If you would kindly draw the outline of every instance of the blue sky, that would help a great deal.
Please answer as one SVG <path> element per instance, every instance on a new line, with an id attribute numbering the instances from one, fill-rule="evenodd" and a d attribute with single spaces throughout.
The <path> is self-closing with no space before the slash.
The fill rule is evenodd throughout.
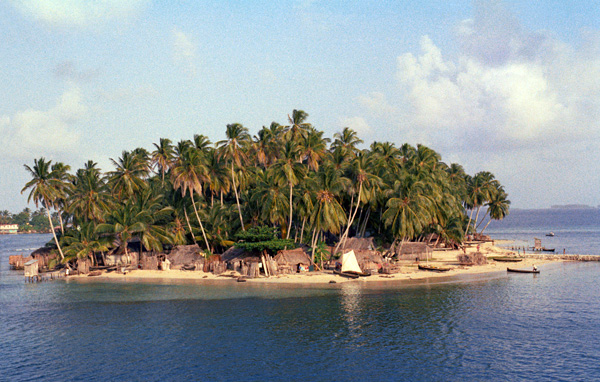
<path id="1" fill-rule="evenodd" d="M 506 188 L 514 207 L 541 208 L 554 204 L 581 203 L 599 206 L 600 120 L 600 7 L 589 1 L 481 1 L 471 2 L 437 1 L 409 2 L 391 1 L 241 1 L 237 2 L 121 0 L 7 0 L 0 3 L 0 91 L 0 144 L 5 148 L 0 167 L 0 208 L 16 212 L 26 206 L 26 196 L 19 193 L 28 178 L 23 166 L 42 156 L 80 168 L 89 158 L 98 162 L 103 170 L 111 170 L 109 158 L 117 158 L 122 151 L 140 147 L 149 148 L 163 136 L 176 141 L 205 133 L 213 142 L 223 139 L 226 124 L 240 122 L 253 133 L 274 121 L 285 123 L 293 108 L 309 112 L 309 121 L 329 137 L 346 126 L 355 129 L 366 142 L 423 143 L 439 152 L 447 163 L 460 162 L 471 175 L 482 170 L 491 170 Z"/>

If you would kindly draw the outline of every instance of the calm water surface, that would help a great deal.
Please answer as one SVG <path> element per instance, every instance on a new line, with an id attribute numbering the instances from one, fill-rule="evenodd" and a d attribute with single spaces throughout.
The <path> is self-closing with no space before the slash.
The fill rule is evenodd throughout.
<path id="1" fill-rule="evenodd" d="M 600 379 L 600 346 L 597 336 L 600 331 L 599 263 L 550 264 L 542 266 L 540 275 L 510 275 L 499 273 L 475 281 L 405 286 L 386 284 L 367 287 L 359 283 L 320 288 L 278 287 L 231 283 L 217 285 L 106 283 L 59 281 L 37 284 L 24 284 L 22 273 L 8 270 L 8 256 L 20 248 L 36 247 L 50 236 L 0 236 L 0 380 L 102 381 L 113 380 L 162 381 L 198 380 L 237 381 L 291 380 L 296 381 L 398 380 L 417 381 L 519 381 L 583 381 Z"/>

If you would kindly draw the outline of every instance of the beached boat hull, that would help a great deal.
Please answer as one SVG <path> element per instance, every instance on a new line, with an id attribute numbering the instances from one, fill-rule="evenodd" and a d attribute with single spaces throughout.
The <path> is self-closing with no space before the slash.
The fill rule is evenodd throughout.
<path id="1" fill-rule="evenodd" d="M 360 277 L 359 275 L 355 273 L 343 272 L 337 270 L 333 270 L 334 274 L 340 275 L 340 276 L 349 278 L 353 279 L 357 279 Z"/>
<path id="2" fill-rule="evenodd" d="M 499 262 L 520 262 L 524 259 L 514 258 L 505 258 L 499 257 L 501 258 L 492 258 L 492 260 Z"/>
<path id="3" fill-rule="evenodd" d="M 529 270 L 521 269 L 507 268 L 507 272 L 522 273 L 532 273 L 537 274 L 541 272 L 538 270 Z"/>
<path id="4" fill-rule="evenodd" d="M 450 270 L 450 268 L 442 268 L 431 266 L 418 265 L 418 269 L 423 270 L 437 272 L 446 272 Z"/>

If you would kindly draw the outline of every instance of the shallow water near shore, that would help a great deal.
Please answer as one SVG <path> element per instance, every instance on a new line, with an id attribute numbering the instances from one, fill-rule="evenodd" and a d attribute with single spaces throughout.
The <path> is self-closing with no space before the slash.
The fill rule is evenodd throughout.
<path id="1" fill-rule="evenodd" d="M 24 284 L 22 273 L 8 270 L 8 256 L 18 248 L 34 248 L 48 240 L 50 235 L 0 236 L 0 355 L 1 380 L 13 381 L 30 380 L 144 380 L 366 380 L 594 380 L 600 376 L 600 344 L 593 339 L 600 331 L 599 263 L 555 263 L 542 265 L 540 275 L 496 273 L 466 282 L 451 280 L 442 283 L 411 285 L 379 284 L 371 286 L 355 283 L 331 287 L 272 286 L 230 283 L 219 284 L 169 283 L 99 283 L 60 281 L 35 284 Z"/>

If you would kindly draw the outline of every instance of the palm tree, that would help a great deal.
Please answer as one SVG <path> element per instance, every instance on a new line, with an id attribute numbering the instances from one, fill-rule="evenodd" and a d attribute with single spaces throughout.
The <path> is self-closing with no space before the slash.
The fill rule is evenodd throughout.
<path id="1" fill-rule="evenodd" d="M 309 123 L 305 123 L 309 115 L 302 110 L 298 110 L 294 109 L 291 115 L 292 116 L 288 115 L 288 121 L 290 125 L 285 127 L 285 138 L 288 140 L 293 140 L 297 142 L 302 138 L 306 138 L 308 131 L 311 126 Z"/>
<path id="2" fill-rule="evenodd" d="M 286 213 L 288 209 L 288 199 L 286 193 L 287 187 L 277 180 L 273 173 L 273 169 L 270 169 L 265 172 L 259 170 L 255 191 L 252 195 L 251 201 L 257 208 L 260 212 L 260 218 L 267 221 L 272 224 L 277 224 L 283 228 L 285 223 Z"/>
<path id="3" fill-rule="evenodd" d="M 157 167 L 161 175 L 162 180 L 164 183 L 165 174 L 171 167 L 173 163 L 174 157 L 175 152 L 170 139 L 164 138 L 160 138 L 158 146 L 155 142 L 154 145 L 156 149 L 152 154 L 151 160 L 153 165 Z"/>
<path id="4" fill-rule="evenodd" d="M 267 168 L 275 162 L 277 158 L 277 154 L 279 150 L 279 145 L 284 131 L 284 127 L 273 121 L 269 127 L 263 127 L 254 138 L 254 143 L 253 147 L 257 162 L 264 168 Z"/>
<path id="5" fill-rule="evenodd" d="M 318 131 L 311 127 L 306 137 L 300 141 L 299 145 L 302 157 L 302 161 L 306 163 L 311 171 L 318 171 L 319 165 L 325 158 L 327 154 L 327 142 L 329 142 L 329 138 L 323 138 L 323 132 Z"/>
<path id="6" fill-rule="evenodd" d="M 216 149 L 211 149 L 206 152 L 205 159 L 208 183 L 208 187 L 211 195 L 211 206 L 214 205 L 214 197 L 219 194 L 222 195 L 230 190 L 230 183 L 228 171 L 226 164 L 220 157 Z M 221 196 L 221 205 L 223 205 L 223 199 Z"/>
<path id="7" fill-rule="evenodd" d="M 358 189 L 356 199 L 356 205 L 354 208 L 354 212 L 352 212 L 353 208 L 352 203 L 350 205 L 348 223 L 346 229 L 336 247 L 334 253 L 338 250 L 340 246 L 346 239 L 358 211 L 360 204 L 368 202 L 370 194 L 368 192 L 363 194 L 363 188 L 373 189 L 377 187 L 381 184 L 381 179 L 370 171 L 373 169 L 371 157 L 364 153 L 359 153 L 352 162 L 351 171 L 351 177 L 354 182 L 354 186 L 358 185 Z M 354 193 L 351 198 L 354 199 Z"/>
<path id="8" fill-rule="evenodd" d="M 391 196 L 386 204 L 387 208 L 382 217 L 385 225 L 390 228 L 394 237 L 394 242 L 398 239 L 404 240 L 415 238 L 431 220 L 431 211 L 432 201 L 428 194 L 427 187 L 429 186 L 423 181 L 415 181 L 413 177 L 409 176 L 405 179 L 396 181 Z"/>
<path id="9" fill-rule="evenodd" d="M 95 265 L 95 253 L 108 251 L 109 241 L 108 243 L 107 237 L 100 237 L 96 231 L 96 227 L 93 222 L 86 222 L 74 229 L 69 230 L 66 235 L 61 238 L 61 241 L 65 248 L 64 252 L 67 256 L 64 260 L 68 261 L 74 258 L 82 259 L 88 257 L 90 260 L 92 265 Z"/>
<path id="10" fill-rule="evenodd" d="M 494 193 L 487 205 L 490 218 L 489 220 L 481 232 L 482 234 L 486 229 L 492 220 L 501 220 L 506 217 L 509 213 L 509 209 L 511 202 L 507 198 L 508 196 L 503 187 L 499 185 L 497 192 Z"/>
<path id="11" fill-rule="evenodd" d="M 293 194 L 293 188 L 304 178 L 306 171 L 304 165 L 298 162 L 300 151 L 298 145 L 293 141 L 287 141 L 281 152 L 280 158 L 272 167 L 275 178 L 282 183 L 287 183 L 289 190 L 289 208 L 288 225 L 286 239 L 289 239 L 293 218 L 293 204 L 292 200 Z"/>
<path id="12" fill-rule="evenodd" d="M 61 257 L 61 261 L 65 257 L 60 246 L 54 227 L 51 216 L 50 209 L 57 198 L 64 197 L 64 186 L 60 180 L 55 177 L 50 170 L 51 161 L 46 161 L 43 156 L 39 159 L 34 159 L 34 165 L 32 169 L 29 165 L 24 165 L 25 168 L 33 178 L 24 186 L 20 193 L 22 193 L 31 188 L 28 198 L 28 203 L 33 199 L 37 209 L 38 204 L 42 204 L 46 211 L 54 239 Z"/>
<path id="13" fill-rule="evenodd" d="M 340 148 L 347 155 L 354 155 L 358 153 L 358 145 L 363 143 L 363 140 L 360 139 L 355 131 L 345 126 L 341 133 L 334 133 L 334 141 L 331 146 L 333 150 Z"/>
<path id="14" fill-rule="evenodd" d="M 231 174 L 231 178 L 235 195 L 242 230 L 245 230 L 238 193 L 236 182 L 235 170 L 235 166 L 241 167 L 248 157 L 245 151 L 250 142 L 250 136 L 248 133 L 248 129 L 238 123 L 237 123 L 227 125 L 226 135 L 227 139 L 217 143 L 221 151 L 221 156 L 230 162 Z"/>
<path id="15" fill-rule="evenodd" d="M 129 201 L 119 204 L 106 215 L 106 223 L 101 223 L 96 227 L 96 231 L 100 234 L 109 234 L 119 241 L 118 247 L 124 251 L 126 256 L 129 256 L 128 247 L 128 242 L 137 234 L 146 230 L 146 225 L 151 219 L 149 212 L 144 210 L 139 210 L 139 208 Z"/>
<path id="16" fill-rule="evenodd" d="M 202 195 L 202 184 L 206 179 L 206 168 L 198 151 L 194 148 L 183 148 L 183 152 L 179 152 L 178 157 L 171 171 L 173 180 L 173 185 L 176 190 L 180 189 L 184 198 L 188 190 L 192 201 L 192 205 L 203 235 L 207 249 L 210 253 L 211 249 L 208 241 L 205 230 L 199 215 L 194 198 L 195 193 Z"/>
<path id="17" fill-rule="evenodd" d="M 109 185 L 116 198 L 120 201 L 132 197 L 141 190 L 147 187 L 147 183 L 144 180 L 148 173 L 148 169 L 147 164 L 140 153 L 134 152 L 123 151 L 121 156 L 117 161 L 110 159 L 116 169 L 108 173 Z"/>
<path id="18" fill-rule="evenodd" d="M 322 231 L 338 235 L 341 228 L 347 221 L 345 212 L 339 201 L 339 196 L 342 191 L 348 187 L 349 183 L 348 179 L 343 177 L 339 171 L 331 166 L 322 166 L 310 181 L 312 191 L 315 196 L 314 207 L 310 222 L 313 228 L 313 236 L 312 240 L 313 256 L 317 238 L 316 234 Z"/>
<path id="19" fill-rule="evenodd" d="M 90 160 L 86 163 L 84 168 L 77 171 L 73 181 L 73 186 L 70 194 L 68 198 L 68 203 L 75 222 L 82 222 L 93 221 L 99 223 L 103 221 L 104 212 L 109 210 L 111 204 L 105 183 L 102 177 L 101 171 L 96 166 L 98 164 Z"/>
<path id="20" fill-rule="evenodd" d="M 474 221 L 477 222 L 481 206 L 490 201 L 494 193 L 498 190 L 499 184 L 492 173 L 483 171 L 476 174 L 470 181 L 467 186 L 467 196 L 470 202 L 472 211 L 476 208 L 476 216 Z M 470 216 L 465 235 L 467 233 L 471 225 L 472 218 Z"/>
<path id="21" fill-rule="evenodd" d="M 58 214 L 58 219 L 60 223 L 61 227 L 61 233 L 64 235 L 65 230 L 62 216 L 60 212 L 61 210 L 64 212 L 67 206 L 67 196 L 69 193 L 71 185 L 72 175 L 67 172 L 70 171 L 70 166 L 64 164 L 60 162 L 57 162 L 51 166 L 51 173 L 54 178 L 59 181 L 58 185 L 62 188 L 60 191 L 60 196 L 56 198 L 53 203 L 53 207 L 57 210 Z"/>

